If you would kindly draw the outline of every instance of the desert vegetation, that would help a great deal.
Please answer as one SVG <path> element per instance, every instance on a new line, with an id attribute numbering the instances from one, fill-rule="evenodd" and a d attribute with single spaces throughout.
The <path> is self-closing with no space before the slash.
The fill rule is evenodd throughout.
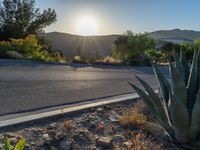
<path id="1" fill-rule="evenodd" d="M 199 114 L 200 116 L 199 101 L 199 50 L 198 53 L 195 49 L 191 68 L 190 70 L 186 60 L 183 53 L 180 54 L 180 58 L 174 50 L 173 55 L 174 63 L 170 62 L 170 70 L 172 81 L 172 85 L 163 75 L 156 64 L 152 64 L 157 78 L 160 84 L 161 91 L 162 95 L 161 99 L 148 84 L 144 81 L 138 77 L 138 79 L 144 87 L 148 94 L 148 95 L 140 89 L 131 83 L 130 84 L 137 93 L 138 93 L 154 115 L 157 120 L 160 124 L 165 130 L 170 139 L 178 143 L 184 147 L 191 149 L 195 149 L 199 147 L 199 137 L 200 129 L 199 125 L 200 121 Z"/>
<path id="2" fill-rule="evenodd" d="M 49 49 L 50 43 L 45 39 L 40 36 L 40 33 L 43 33 L 44 28 L 50 25 L 56 21 L 56 14 L 55 10 L 50 9 L 45 10 L 41 13 L 39 8 L 35 8 L 35 0 L 12 0 L 10 1 L 6 0 L 1 1 L 0 14 L 0 57 L 2 58 L 25 59 L 38 60 L 50 62 L 48 61 L 61 61 L 59 62 L 65 61 L 63 56 L 60 51 L 53 51 Z"/>

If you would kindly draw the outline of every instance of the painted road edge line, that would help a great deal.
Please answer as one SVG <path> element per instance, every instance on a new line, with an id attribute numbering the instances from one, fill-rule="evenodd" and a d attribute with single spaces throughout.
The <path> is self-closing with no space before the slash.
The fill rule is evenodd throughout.
<path id="1" fill-rule="evenodd" d="M 88 104 L 78 105 L 80 106 L 75 106 L 68 108 L 64 108 L 56 110 L 51 110 L 51 111 L 34 114 L 25 116 L 18 117 L 1 121 L 0 122 L 0 128 L 1 128 L 14 125 L 23 123 L 40 119 L 65 114 L 72 112 L 78 111 L 86 109 L 100 106 L 109 104 L 121 102 L 139 98 L 139 95 L 136 93 L 132 93 L 134 94 L 129 94 L 123 95 L 117 98 L 113 98 L 108 100 L 104 100 L 97 102 L 92 102 Z M 158 93 L 158 90 L 155 90 L 156 93 Z"/>

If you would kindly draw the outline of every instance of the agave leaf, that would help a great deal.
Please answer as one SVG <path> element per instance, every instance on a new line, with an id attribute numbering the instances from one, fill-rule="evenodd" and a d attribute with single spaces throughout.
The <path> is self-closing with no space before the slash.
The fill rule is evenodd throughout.
<path id="1" fill-rule="evenodd" d="M 6 136 L 5 147 L 6 150 L 11 150 L 11 146 L 9 138 Z"/>
<path id="2" fill-rule="evenodd" d="M 186 78 L 185 80 L 185 74 L 183 66 L 178 55 L 174 49 L 173 51 L 173 55 L 175 63 L 176 70 L 177 69 L 180 73 L 181 77 L 185 82 Z"/>
<path id="3" fill-rule="evenodd" d="M 189 142 L 188 134 L 189 126 L 189 115 L 186 108 L 184 107 L 183 103 L 177 100 L 175 96 L 171 93 L 169 94 L 170 98 L 170 102 L 171 102 L 169 107 L 170 117 L 171 118 L 173 127 L 174 127 L 175 137 L 178 141 L 182 143 L 186 143 Z"/>
<path id="4" fill-rule="evenodd" d="M 25 140 L 23 139 L 21 139 L 16 145 L 14 149 L 15 150 L 23 150 L 25 146 Z"/>
<path id="5" fill-rule="evenodd" d="M 164 99 L 166 104 L 168 104 L 169 99 L 169 95 L 170 85 L 168 81 L 158 68 L 158 67 L 157 65 L 152 63 L 152 66 L 157 79 L 158 79 L 160 86 L 161 91 L 163 98 Z"/>
<path id="6" fill-rule="evenodd" d="M 128 82 L 131 86 L 138 94 L 143 100 L 145 104 L 146 104 L 153 114 L 158 120 L 160 119 L 159 114 L 157 110 L 156 106 L 152 99 L 143 91 L 134 85 L 130 82 Z"/>
<path id="7" fill-rule="evenodd" d="M 187 88 L 189 99 L 187 102 L 187 104 L 190 117 L 191 116 L 192 110 L 195 102 L 198 85 L 198 81 L 197 83 L 198 79 L 198 55 L 196 49 L 194 52 L 193 60 L 190 72 Z"/>
<path id="8" fill-rule="evenodd" d="M 183 67 L 185 74 L 185 83 L 187 87 L 187 85 L 190 71 L 189 69 L 189 66 L 186 59 L 184 54 L 183 53 L 181 49 L 181 52 L 180 59 L 183 66 Z"/>
<path id="9" fill-rule="evenodd" d="M 200 52 L 200 48 L 199 46 L 198 55 L 198 59 L 197 57 L 198 61 L 198 90 L 200 87 L 200 58 L 199 60 Z"/>
<path id="10" fill-rule="evenodd" d="M 193 108 L 191 121 L 189 133 L 190 137 L 193 141 L 194 138 L 195 140 L 197 136 L 200 132 L 200 91 L 199 89 L 197 96 L 195 104 Z"/>
<path id="11" fill-rule="evenodd" d="M 172 131 L 171 124 L 169 118 L 167 110 L 167 107 L 165 103 L 163 103 L 163 102 L 154 91 L 146 82 L 137 76 L 136 77 L 140 82 L 143 86 L 149 95 L 149 96 L 154 102 L 158 111 L 160 120 L 161 121 L 160 124 L 166 129 L 167 133 L 168 131 L 171 135 Z"/>
<path id="12" fill-rule="evenodd" d="M 180 101 L 184 104 L 185 109 L 187 105 L 187 92 L 184 80 L 183 79 L 181 76 L 180 72 L 176 69 L 174 65 L 170 63 L 170 69 L 172 81 L 173 95 L 177 97 L 175 98 Z"/>

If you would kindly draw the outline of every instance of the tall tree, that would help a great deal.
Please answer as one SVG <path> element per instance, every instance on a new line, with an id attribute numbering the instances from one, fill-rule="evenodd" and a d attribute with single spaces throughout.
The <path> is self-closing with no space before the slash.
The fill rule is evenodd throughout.
<path id="1" fill-rule="evenodd" d="M 35 8 L 35 0 L 1 0 L 0 3 L 0 40 L 7 40 L 10 38 L 23 38 L 30 34 L 36 34 L 41 33 L 43 32 L 45 27 L 50 25 L 56 21 L 56 14 L 55 10 L 50 8 L 46 10 L 45 10 L 41 13 L 39 8 Z"/>

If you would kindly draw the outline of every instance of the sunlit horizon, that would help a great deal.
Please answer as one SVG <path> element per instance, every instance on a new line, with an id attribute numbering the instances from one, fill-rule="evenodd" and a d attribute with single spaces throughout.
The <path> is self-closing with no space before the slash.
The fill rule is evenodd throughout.
<path id="1" fill-rule="evenodd" d="M 200 15 L 199 7 L 200 5 L 200 1 L 194 0 L 195 1 L 181 0 L 170 0 L 166 1 L 154 0 L 151 1 L 147 0 L 134 1 L 130 0 L 126 0 L 122 1 L 118 0 L 113 0 L 107 1 L 103 0 L 99 1 L 93 0 L 89 0 L 85 1 L 81 0 L 61 0 L 57 1 L 53 0 L 36 0 L 37 7 L 44 9 L 51 8 L 56 10 L 57 16 L 57 22 L 46 28 L 45 32 L 60 32 L 73 34 L 80 35 L 108 35 L 123 34 L 127 30 L 131 30 L 135 33 L 151 32 L 159 30 L 169 30 L 178 28 L 184 30 L 193 30 L 200 31 L 200 20 L 196 18 Z M 79 27 L 77 32 L 77 20 L 85 16 L 85 14 L 92 17 L 95 21 L 94 25 L 85 29 Z M 83 30 L 87 30 L 87 32 Z"/>

